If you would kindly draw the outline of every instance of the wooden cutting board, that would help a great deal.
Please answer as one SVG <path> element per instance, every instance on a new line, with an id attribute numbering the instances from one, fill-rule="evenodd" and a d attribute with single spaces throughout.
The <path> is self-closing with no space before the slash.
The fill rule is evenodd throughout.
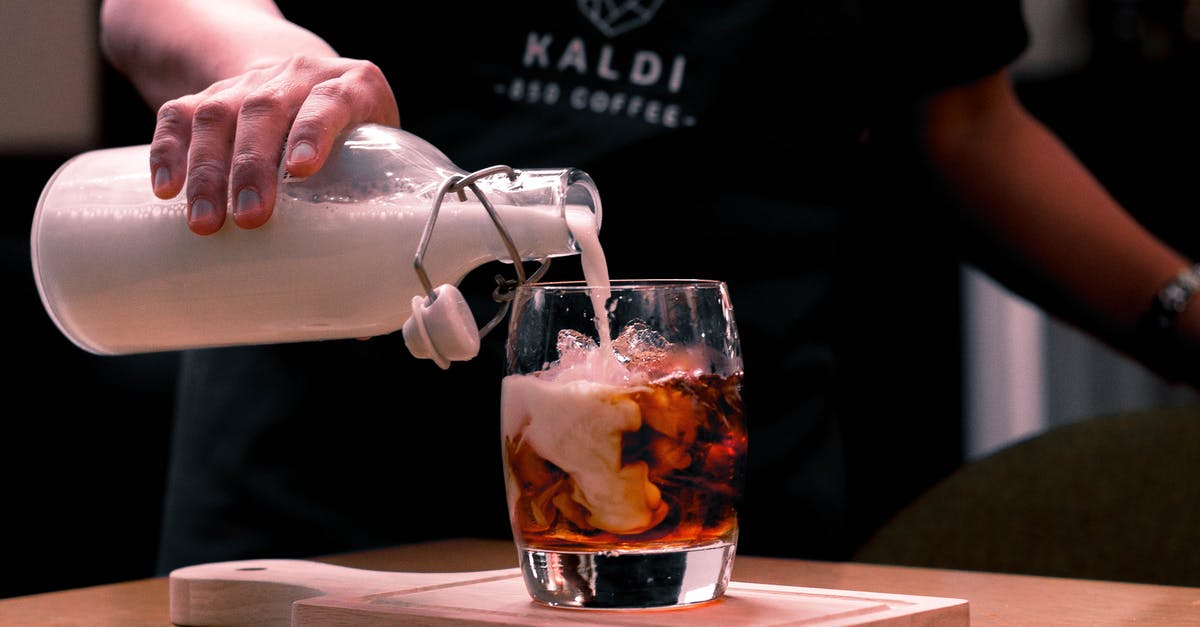
<path id="1" fill-rule="evenodd" d="M 290 625 L 294 626 L 341 625 L 477 625 L 486 624 L 555 625 L 863 625 L 969 625 L 969 602 L 958 599 L 731 582 L 724 599 L 685 608 L 638 610 L 587 610 L 546 607 L 529 599 L 519 569 L 450 573 L 411 573 L 357 569 L 303 560 L 246 560 L 190 566 L 173 571 L 169 578 L 171 622 L 180 625 Z"/>

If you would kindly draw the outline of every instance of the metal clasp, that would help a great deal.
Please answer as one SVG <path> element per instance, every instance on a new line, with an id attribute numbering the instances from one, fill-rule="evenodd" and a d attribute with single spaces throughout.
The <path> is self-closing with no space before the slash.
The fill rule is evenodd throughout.
<path id="1" fill-rule="evenodd" d="M 549 268 L 550 258 L 543 257 L 537 270 L 527 277 L 519 251 L 491 203 L 475 184 L 480 179 L 497 174 L 505 174 L 511 181 L 516 179 L 518 172 L 507 165 L 496 165 L 465 175 L 455 174 L 447 177 L 441 185 L 434 199 L 430 214 L 423 231 L 414 260 L 414 269 L 430 301 L 436 300 L 437 296 L 423 264 L 423 260 L 444 196 L 449 193 L 456 193 L 461 201 L 467 201 L 465 190 L 470 189 L 486 210 L 500 235 L 511 258 L 517 275 L 517 279 L 506 279 L 501 275 L 495 275 L 497 286 L 492 295 L 493 300 L 502 306 L 492 319 L 480 329 L 480 338 L 484 337 L 502 321 L 508 310 L 516 288 L 522 284 L 540 279 Z"/>

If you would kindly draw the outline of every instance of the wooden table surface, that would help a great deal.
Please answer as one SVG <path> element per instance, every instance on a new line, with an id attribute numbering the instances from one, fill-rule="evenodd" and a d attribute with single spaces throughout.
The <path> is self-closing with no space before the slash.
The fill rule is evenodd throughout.
<path id="1" fill-rule="evenodd" d="M 935 596 L 969 600 L 971 625 L 1200 625 L 1200 588 L 1168 586 L 849 563 L 838 563 L 743 556 L 735 558 L 734 581 L 859 591 Z M 154 578 L 0 600 L 0 625 L 73 625 L 106 626 L 169 625 L 168 579 Z M 516 551 L 509 541 L 461 539 L 430 542 L 327 557 L 317 560 L 356 568 L 419 572 L 455 572 L 516 567 Z"/>

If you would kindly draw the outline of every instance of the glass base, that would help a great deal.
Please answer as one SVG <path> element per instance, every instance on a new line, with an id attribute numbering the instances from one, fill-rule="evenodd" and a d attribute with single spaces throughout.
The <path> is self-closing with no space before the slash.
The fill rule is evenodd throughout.
<path id="1" fill-rule="evenodd" d="M 623 551 L 579 552 L 526 549 L 520 551 L 521 566 L 527 589 L 535 601 L 559 607 L 607 609 L 636 609 L 687 605 L 711 601 L 723 595 L 729 583 L 736 549 L 734 543 L 719 543 L 695 547 L 633 552 Z"/>

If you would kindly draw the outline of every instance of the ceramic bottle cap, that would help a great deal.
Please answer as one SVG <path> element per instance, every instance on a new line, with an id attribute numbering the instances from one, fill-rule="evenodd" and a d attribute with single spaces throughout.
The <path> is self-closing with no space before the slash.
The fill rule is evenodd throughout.
<path id="1" fill-rule="evenodd" d="M 407 348 L 414 357 L 433 360 L 441 369 L 447 369 L 452 361 L 467 361 L 477 356 L 480 346 L 480 336 L 475 320 L 465 299 L 454 285 L 442 284 L 434 290 L 436 298 L 431 301 L 427 296 L 415 296 L 412 301 L 412 314 L 403 326 L 403 335 Z"/>

